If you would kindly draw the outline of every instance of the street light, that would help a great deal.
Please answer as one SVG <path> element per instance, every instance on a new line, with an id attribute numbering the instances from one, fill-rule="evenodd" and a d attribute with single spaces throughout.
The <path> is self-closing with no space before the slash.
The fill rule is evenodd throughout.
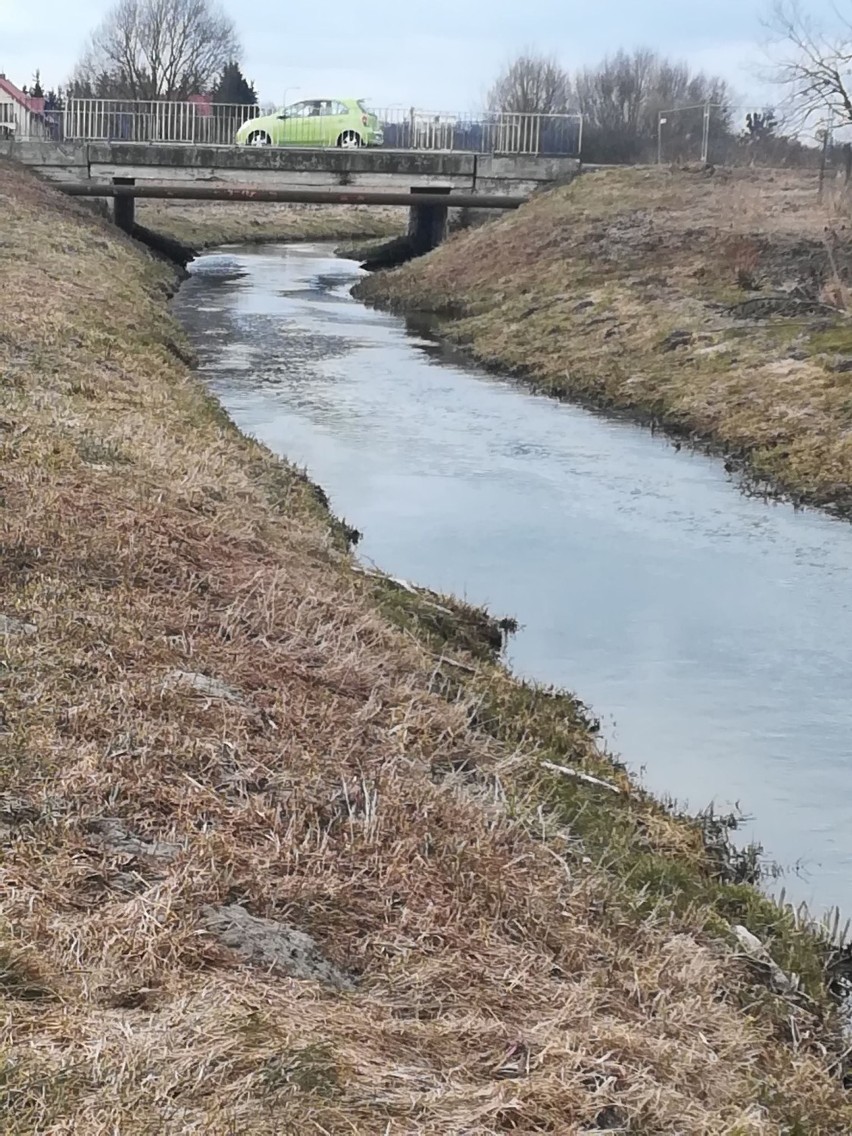
<path id="1" fill-rule="evenodd" d="M 293 91 L 297 91 L 301 89 L 299 86 L 294 86 L 292 87 L 285 87 L 284 90 L 283 97 L 282 110 L 286 108 L 287 104 L 287 96 L 288 92 Z"/>

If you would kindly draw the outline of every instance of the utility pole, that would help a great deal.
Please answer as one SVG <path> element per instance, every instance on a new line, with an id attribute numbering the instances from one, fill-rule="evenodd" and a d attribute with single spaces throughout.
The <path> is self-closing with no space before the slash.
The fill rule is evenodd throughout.
<path id="1" fill-rule="evenodd" d="M 701 163 L 706 166 L 708 164 L 710 132 L 711 112 L 711 104 L 708 102 L 704 104 L 703 113 L 703 123 L 702 140 Z"/>
<path id="2" fill-rule="evenodd" d="M 833 108 L 829 107 L 829 112 L 823 132 L 823 142 L 819 174 L 818 199 L 821 203 L 824 196 L 824 187 L 828 155 L 828 151 L 831 144 L 833 129 Z"/>
<path id="3" fill-rule="evenodd" d="M 659 112 L 658 117 L 658 143 L 657 164 L 662 165 L 662 127 L 667 123 L 668 119 L 663 112 Z"/>

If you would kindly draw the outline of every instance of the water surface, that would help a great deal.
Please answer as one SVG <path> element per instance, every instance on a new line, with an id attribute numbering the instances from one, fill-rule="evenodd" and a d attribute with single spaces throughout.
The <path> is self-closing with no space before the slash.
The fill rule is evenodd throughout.
<path id="1" fill-rule="evenodd" d="M 306 469 L 329 493 L 334 510 L 364 533 L 359 555 L 390 572 L 517 617 L 523 627 L 510 646 L 510 663 L 519 674 L 575 690 L 601 717 L 606 738 L 652 789 L 696 808 L 737 804 L 753 818 L 743 830 L 788 868 L 787 892 L 820 908 L 839 903 L 852 914 L 852 792 L 850 680 L 852 673 L 852 527 L 819 515 L 745 498 L 715 459 L 676 450 L 650 432 L 532 394 L 462 363 L 391 315 L 368 310 L 348 296 L 359 270 L 318 245 L 226 250 L 197 260 L 175 303 L 201 360 L 202 374 L 239 426 Z"/>

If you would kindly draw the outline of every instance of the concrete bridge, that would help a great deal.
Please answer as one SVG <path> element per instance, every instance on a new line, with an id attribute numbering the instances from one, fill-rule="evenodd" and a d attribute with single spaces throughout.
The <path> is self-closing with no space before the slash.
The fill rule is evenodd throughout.
<path id="1" fill-rule="evenodd" d="M 579 171 L 580 163 L 575 158 L 377 149 L 296 149 L 272 147 L 199 146 L 183 144 L 100 142 L 80 143 L 57 143 L 44 140 L 0 140 L 0 156 L 11 157 L 54 181 L 112 184 L 114 179 L 132 179 L 136 185 L 155 184 L 244 185 L 273 190 L 328 190 L 344 187 L 409 191 L 412 186 L 444 188 L 463 193 L 525 195 L 552 184 L 571 180 Z"/>

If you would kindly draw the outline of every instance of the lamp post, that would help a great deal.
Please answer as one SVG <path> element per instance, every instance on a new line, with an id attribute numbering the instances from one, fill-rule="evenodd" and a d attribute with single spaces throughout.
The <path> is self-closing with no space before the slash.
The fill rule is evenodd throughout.
<path id="1" fill-rule="evenodd" d="M 299 86 L 295 86 L 291 87 L 285 87 L 283 94 L 282 110 L 286 108 L 287 104 L 287 96 L 288 92 L 293 91 L 297 91 L 301 89 Z"/>

